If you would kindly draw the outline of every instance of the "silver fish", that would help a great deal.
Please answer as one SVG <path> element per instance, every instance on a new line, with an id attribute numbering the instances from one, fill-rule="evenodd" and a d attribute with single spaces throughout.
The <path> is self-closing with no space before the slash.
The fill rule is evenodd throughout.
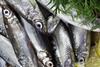
<path id="1" fill-rule="evenodd" d="M 86 61 L 87 61 L 89 55 L 90 45 L 90 31 L 84 29 L 74 26 L 73 25 L 72 30 L 75 42 L 75 46 L 74 49 L 75 47 L 75 52 L 77 57 L 78 63 L 82 65 L 83 66 L 84 66 Z"/>
<path id="2" fill-rule="evenodd" d="M 7 67 L 6 63 L 4 59 L 0 57 L 0 67 Z"/>
<path id="3" fill-rule="evenodd" d="M 45 24 L 46 23 L 43 16 L 40 10 L 39 10 L 38 5 L 36 4 L 35 0 L 33 0 L 34 1 L 35 6 L 33 6 L 30 0 L 5 0 L 7 2 L 7 4 L 9 4 L 11 8 L 12 7 L 18 14 L 25 18 L 25 19 L 32 21 L 32 22 L 29 23 L 35 26 L 40 32 L 45 32 L 46 31 L 46 27 Z M 13 6 L 13 7 L 12 7 Z M 41 26 L 42 25 L 42 26 Z"/>
<path id="4" fill-rule="evenodd" d="M 15 67 L 22 67 L 18 61 L 18 60 L 16 56 L 13 48 L 12 45 L 8 39 L 1 35 L 0 36 L 0 56 L 8 63 L 12 66 Z"/>
<path id="5" fill-rule="evenodd" d="M 41 37 L 40 33 L 38 33 L 40 32 L 36 30 L 35 27 L 31 26 L 23 17 L 22 19 L 24 26 L 25 29 L 29 37 L 31 42 L 32 42 L 34 48 L 35 48 L 37 55 L 37 56 L 41 62 L 42 62 L 44 66 L 49 67 L 53 67 L 53 64 L 51 60 L 52 60 L 50 55 L 48 51 L 47 50 L 46 45 Z"/>
<path id="6" fill-rule="evenodd" d="M 53 36 L 56 42 L 55 41 L 56 45 L 57 49 L 56 47 L 57 53 L 56 54 L 59 58 L 60 64 L 61 62 L 61 67 L 74 67 L 74 55 L 71 43 L 70 39 L 67 28 L 64 28 L 63 24 L 61 22 L 57 27 L 53 34 Z"/>
<path id="7" fill-rule="evenodd" d="M 10 40 L 15 50 L 16 54 L 18 57 L 19 62 L 20 62 L 23 67 L 35 67 L 35 66 L 32 61 L 30 52 L 28 46 L 28 40 L 27 40 L 25 32 L 23 28 L 19 22 L 19 21 L 16 16 L 7 6 L 7 5 L 3 6 L 2 5 L 3 10 L 4 22 L 6 29 L 7 29 L 8 37 Z"/>

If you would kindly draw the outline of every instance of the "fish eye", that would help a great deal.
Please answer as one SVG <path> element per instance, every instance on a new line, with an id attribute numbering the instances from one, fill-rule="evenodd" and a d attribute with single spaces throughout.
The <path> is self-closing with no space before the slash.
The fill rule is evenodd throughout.
<path id="1" fill-rule="evenodd" d="M 9 10 L 7 9 L 6 9 L 2 12 L 4 12 L 4 15 L 9 16 L 10 14 Z"/>
<path id="2" fill-rule="evenodd" d="M 42 29 L 43 26 L 41 21 L 36 21 L 35 24 L 36 28 L 41 29 Z"/>
<path id="3" fill-rule="evenodd" d="M 46 66 L 49 67 L 53 67 L 53 63 L 51 61 L 47 61 L 49 62 L 46 62 Z"/>
<path id="4" fill-rule="evenodd" d="M 84 61 L 84 58 L 80 58 L 79 61 L 80 63 L 84 63 L 85 59 Z"/>

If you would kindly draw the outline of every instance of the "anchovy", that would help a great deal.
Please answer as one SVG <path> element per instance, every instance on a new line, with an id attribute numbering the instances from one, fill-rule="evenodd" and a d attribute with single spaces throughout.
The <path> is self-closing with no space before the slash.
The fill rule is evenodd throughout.
<path id="1" fill-rule="evenodd" d="M 63 23 L 62 23 L 58 24 L 58 25 L 53 34 L 54 39 L 56 46 L 56 54 L 59 59 L 60 63 L 61 63 L 61 67 L 74 67 L 74 55 L 71 42 L 69 35 L 68 30 L 66 27 L 65 29 Z"/>
<path id="2" fill-rule="evenodd" d="M 13 48 L 11 43 L 8 39 L 1 35 L 0 36 L 0 57 L 1 57 L 8 63 L 12 66 L 15 67 L 22 67 L 18 61 L 17 57 L 16 56 Z"/>
<path id="3" fill-rule="evenodd" d="M 6 4 L 9 4 L 12 9 L 13 9 L 20 15 L 24 18 L 31 21 L 30 24 L 34 25 L 40 32 L 45 32 L 46 30 L 45 21 L 43 16 L 41 12 L 38 7 L 38 6 L 35 1 L 36 0 L 32 0 L 34 1 L 34 4 L 32 5 L 33 4 L 29 1 L 31 0 L 18 0 L 20 1 L 16 0 L 4 0 L 8 3 Z M 35 3 L 35 6 L 33 6 L 34 5 Z M 42 26 L 41 27 L 41 25 L 42 25 Z"/>
<path id="4" fill-rule="evenodd" d="M 19 22 L 20 22 L 15 15 L 7 6 L 7 5 L 3 6 L 2 5 L 3 11 L 3 13 L 2 11 L 4 18 L 4 23 L 7 30 L 8 37 L 10 40 L 15 50 L 16 54 L 18 57 L 19 62 L 20 62 L 23 67 L 34 67 L 35 66 L 32 61 L 30 51 L 29 53 L 28 44 L 28 40 L 27 40 L 25 32 L 23 28 Z"/>
<path id="5" fill-rule="evenodd" d="M 0 67 L 7 67 L 6 62 L 3 58 L 0 57 Z"/>
<path id="6" fill-rule="evenodd" d="M 73 35 L 75 42 L 75 48 L 74 46 L 75 50 L 75 51 L 77 58 L 79 64 L 84 66 L 84 65 L 86 62 L 89 56 L 90 44 L 90 32 L 84 29 L 77 27 L 73 26 L 72 29 Z"/>
<path id="7" fill-rule="evenodd" d="M 22 19 L 24 26 L 25 29 L 29 37 L 31 42 L 32 42 L 34 48 L 35 48 L 37 55 L 37 56 L 40 61 L 40 63 L 41 61 L 43 65 L 47 67 L 53 67 L 53 64 L 51 60 L 52 60 L 52 59 L 48 51 L 47 50 L 46 45 L 43 40 L 38 30 L 37 31 L 35 27 L 30 25 L 23 17 Z"/>

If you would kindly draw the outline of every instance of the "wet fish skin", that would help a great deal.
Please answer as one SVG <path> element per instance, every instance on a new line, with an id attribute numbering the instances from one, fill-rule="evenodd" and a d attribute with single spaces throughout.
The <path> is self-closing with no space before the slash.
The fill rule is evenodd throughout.
<path id="1" fill-rule="evenodd" d="M 5 60 L 4 59 L 0 57 L 0 67 L 7 67 L 6 64 Z"/>
<path id="2" fill-rule="evenodd" d="M 52 16 L 54 15 L 48 17 L 47 26 L 48 32 L 49 34 L 54 32 L 56 28 L 59 23 L 60 19 L 56 16 Z"/>
<path id="3" fill-rule="evenodd" d="M 6 30 L 4 25 L 2 12 L 2 8 L 0 6 L 0 34 L 6 36 L 7 38 L 7 35 Z"/>
<path id="4" fill-rule="evenodd" d="M 30 24 L 34 25 L 39 31 L 44 33 L 46 30 L 45 21 L 41 12 L 38 7 L 38 6 L 35 1 L 34 1 L 36 5 L 34 6 L 32 6 L 31 2 L 30 4 L 30 0 L 18 0 L 20 1 L 16 0 L 5 0 L 7 3 L 8 4 L 11 6 L 9 7 L 14 6 L 12 8 L 19 14 L 26 19 L 31 21 Z"/>
<path id="5" fill-rule="evenodd" d="M 53 13 L 49 11 L 50 10 L 45 7 L 43 6 L 45 5 L 43 5 L 37 1 L 36 1 L 44 17 L 46 21 L 45 25 L 46 23 L 46 28 L 47 28 L 46 32 L 50 34 L 51 33 L 53 33 L 59 23 L 60 20 L 58 16 L 54 15 Z"/>
<path id="6" fill-rule="evenodd" d="M 90 45 L 90 31 L 84 29 L 78 28 L 80 27 L 76 27 L 72 26 L 74 27 L 71 29 L 73 29 L 73 33 L 75 42 L 75 52 L 77 57 L 78 63 L 84 66 L 87 60 L 89 55 Z"/>
<path id="7" fill-rule="evenodd" d="M 16 54 L 18 57 L 19 62 L 20 62 L 23 67 L 34 67 L 35 66 L 32 61 L 30 52 L 27 45 L 28 45 L 28 42 L 26 38 L 26 35 L 23 28 L 20 24 L 19 21 L 15 15 L 7 6 L 6 4 L 4 7 L 3 5 L 3 11 L 4 21 L 7 31 L 9 38 L 15 50 Z"/>
<path id="8" fill-rule="evenodd" d="M 47 67 L 53 67 L 53 64 L 51 60 L 52 59 L 48 51 L 47 50 L 46 45 L 43 40 L 38 30 L 36 30 L 36 28 L 32 26 L 23 18 L 22 19 L 24 26 L 25 29 L 29 37 L 31 42 L 32 42 L 34 48 L 35 48 L 37 55 L 37 56 L 40 61 L 40 63 L 41 61 L 43 65 Z"/>
<path id="9" fill-rule="evenodd" d="M 0 36 L 0 44 L 1 42 L 0 47 L 0 56 L 8 63 L 12 66 L 17 67 L 22 67 L 18 61 L 17 57 L 16 56 L 13 48 L 12 45 L 8 39 L 1 35 Z"/>
<path id="10" fill-rule="evenodd" d="M 59 60 L 61 64 L 62 67 L 74 67 L 74 57 L 73 50 L 71 44 L 71 43 L 67 29 L 66 30 L 61 22 L 57 27 L 53 34 L 54 39 L 56 39 L 56 40 L 57 45 L 55 46 L 59 48 L 55 50 L 58 50 L 60 55 L 60 56 L 56 54 L 59 58 Z"/>

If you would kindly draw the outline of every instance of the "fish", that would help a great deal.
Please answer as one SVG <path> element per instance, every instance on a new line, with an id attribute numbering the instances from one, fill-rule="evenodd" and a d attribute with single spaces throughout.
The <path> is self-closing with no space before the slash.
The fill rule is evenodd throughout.
<path id="1" fill-rule="evenodd" d="M 3 58 L 0 57 L 0 67 L 7 67 L 6 62 Z"/>
<path id="2" fill-rule="evenodd" d="M 90 35 L 91 37 L 90 32 L 90 31 L 84 29 L 74 26 L 72 26 L 72 31 L 75 44 L 73 45 L 75 45 L 74 50 L 75 48 L 75 54 L 77 58 L 77 62 L 80 66 L 78 67 L 82 67 L 83 66 L 84 67 L 87 60 L 88 60 L 90 48 L 91 40 Z"/>
<path id="3" fill-rule="evenodd" d="M 69 38 L 68 28 L 65 26 L 64 25 L 62 21 L 60 21 L 60 22 L 55 30 L 52 34 L 54 34 L 52 36 L 55 44 L 56 50 L 56 55 L 58 58 L 60 62 L 61 67 L 74 67 L 74 62 L 75 62 L 74 58 L 74 54 L 72 46 L 70 36 Z"/>
<path id="4" fill-rule="evenodd" d="M 4 59 L 4 61 L 5 61 L 9 64 L 14 67 L 22 67 L 18 61 L 18 60 L 15 53 L 12 45 L 10 41 L 8 40 L 10 39 L 8 39 L 2 35 L 0 35 L 0 57 Z"/>
<path id="5" fill-rule="evenodd" d="M 48 51 L 46 46 L 47 46 L 42 38 L 42 37 L 39 31 L 38 30 L 37 31 L 35 27 L 28 23 L 25 19 L 21 17 L 22 21 L 23 21 L 23 25 L 30 39 L 30 41 L 31 41 L 34 48 L 36 52 L 36 54 L 39 60 L 44 66 L 49 67 L 53 67 L 54 65 L 52 61 L 52 59 L 49 52 Z"/>
<path id="6" fill-rule="evenodd" d="M 46 28 L 45 24 L 46 22 L 40 10 L 39 9 L 39 8 L 35 1 L 36 0 L 32 0 L 34 1 L 34 4 L 31 4 L 33 3 L 29 0 L 18 0 L 20 1 L 16 0 L 5 0 L 8 5 L 11 5 L 9 6 L 13 9 L 20 15 L 24 18 L 28 20 L 28 21 L 32 21 L 29 23 L 37 28 L 37 30 L 39 30 L 41 32 L 45 33 L 46 32 Z M 35 3 L 35 6 L 32 5 L 34 5 Z M 13 7 L 12 8 L 12 6 L 13 6 Z"/>
<path id="7" fill-rule="evenodd" d="M 34 67 L 37 65 L 33 63 L 32 59 L 28 46 L 28 41 L 29 41 L 26 36 L 26 34 L 23 28 L 19 22 L 20 22 L 14 12 L 13 13 L 9 7 L 6 6 L 8 5 L 3 5 L 2 8 L 3 9 L 2 12 L 4 18 L 4 22 L 6 30 L 7 30 L 8 38 L 9 38 L 11 42 L 15 52 L 21 65 L 24 67 Z"/>

